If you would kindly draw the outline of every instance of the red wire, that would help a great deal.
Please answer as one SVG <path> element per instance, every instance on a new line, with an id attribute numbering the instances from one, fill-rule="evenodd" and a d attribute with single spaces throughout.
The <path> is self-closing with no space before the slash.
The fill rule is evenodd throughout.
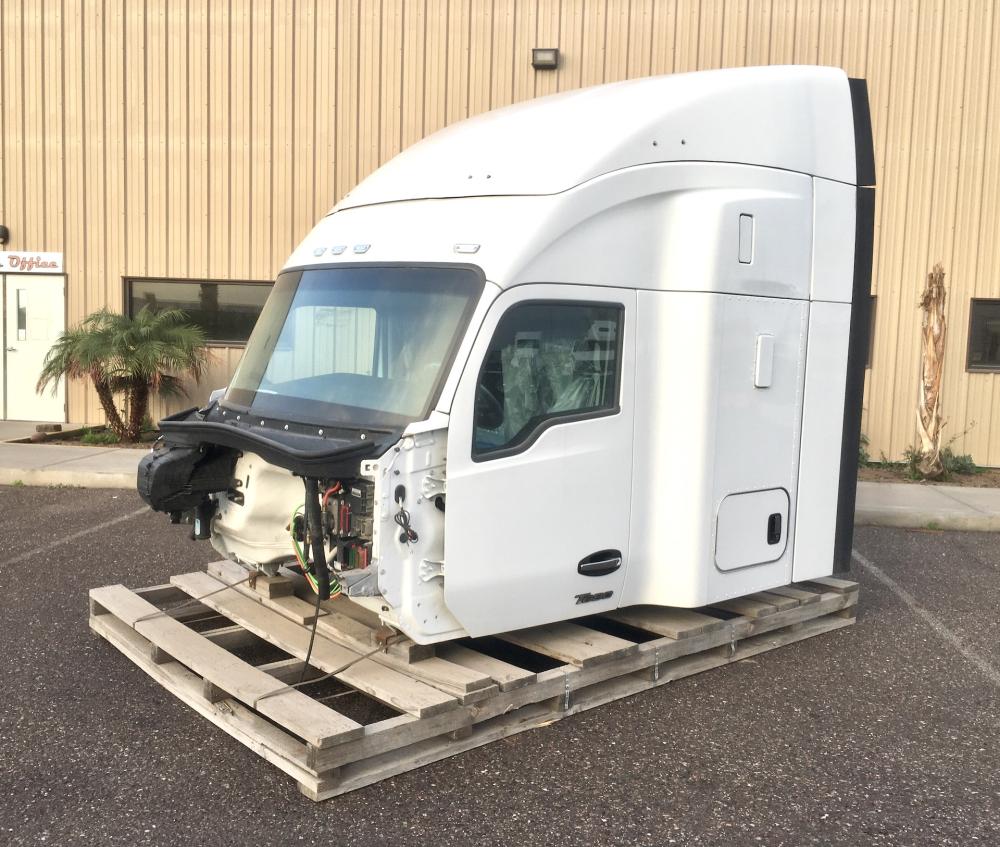
<path id="1" fill-rule="evenodd" d="M 341 484 L 338 482 L 324 493 L 322 500 L 322 506 L 325 508 L 329 499 L 331 495 L 341 490 Z"/>

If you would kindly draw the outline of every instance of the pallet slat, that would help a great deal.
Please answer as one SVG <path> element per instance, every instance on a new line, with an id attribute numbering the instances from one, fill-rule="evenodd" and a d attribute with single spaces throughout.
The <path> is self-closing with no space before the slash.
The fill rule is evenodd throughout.
<path id="1" fill-rule="evenodd" d="M 500 639 L 568 663 L 582 667 L 601 662 L 612 661 L 637 650 L 636 643 L 568 622 L 535 627 L 499 635 Z"/>
<path id="2" fill-rule="evenodd" d="M 317 633 L 310 662 L 327 673 L 335 672 L 336 678 L 396 709 L 417 716 L 427 716 L 458 706 L 456 699 L 427 685 L 375 662 L 359 653 L 334 643 Z M 205 573 L 198 572 L 173 577 L 171 582 L 191 595 L 201 597 L 203 602 L 293 656 L 304 658 L 307 652 L 310 635 L 309 628 L 296 623 L 239 592 Z"/>
<path id="3" fill-rule="evenodd" d="M 438 648 L 439 655 L 448 661 L 487 675 L 498 683 L 500 690 L 505 691 L 520 687 L 535 681 L 537 674 L 495 658 L 457 644 L 446 644 Z"/>
<path id="4" fill-rule="evenodd" d="M 451 696 L 458 697 L 463 704 L 477 702 L 495 693 L 498 689 L 490 675 L 431 656 L 425 658 L 409 659 L 402 655 L 379 651 L 371 656 L 372 660 L 436 688 Z M 321 608 L 322 613 L 318 621 L 317 631 L 335 643 L 361 654 L 370 654 L 378 645 L 371 628 L 362 622 L 329 608 L 333 603 L 329 603 Z M 285 614 L 283 605 L 288 599 L 307 606 L 301 599 L 282 596 L 274 598 L 258 590 L 260 581 L 258 577 L 258 586 L 252 589 L 245 583 L 233 586 L 236 590 L 266 607 Z M 345 605 L 351 602 L 343 598 L 335 605 Z M 227 576 L 240 578 L 230 571 Z M 288 579 L 288 584 L 291 591 L 292 580 Z"/>
<path id="5" fill-rule="evenodd" d="M 778 611 L 776 606 L 760 599 L 756 595 L 723 601 L 711 604 L 711 608 L 715 608 L 752 618 L 756 618 L 774 614 Z"/>
<path id="6" fill-rule="evenodd" d="M 796 600 L 801 604 L 806 604 L 816 602 L 821 598 L 818 593 L 791 586 L 778 587 L 780 588 L 769 589 L 768 594 L 774 594 Z"/>
<path id="7" fill-rule="evenodd" d="M 789 597 L 775 592 L 767 591 L 752 595 L 752 599 L 758 599 L 766 603 L 774 606 L 777 610 L 782 611 L 792 608 L 795 608 L 801 604 L 798 599 Z"/>
<path id="8" fill-rule="evenodd" d="M 349 648 L 367 652 L 378 645 L 375 634 L 378 624 L 377 616 L 371 621 L 373 614 L 342 597 L 321 602 L 320 628 L 328 635 Z M 261 577 L 257 577 L 257 586 L 252 590 L 244 581 L 248 571 L 226 559 L 209 564 L 207 568 L 209 574 L 227 583 L 236 584 L 237 588 L 250 596 L 261 595 L 265 606 L 274 595 L 271 591 L 259 591 Z M 417 645 L 409 639 L 390 643 L 387 653 L 410 662 L 434 656 L 434 647 L 429 645 Z M 311 611 L 315 606 L 315 595 L 300 575 L 278 577 L 288 582 L 299 601 L 306 602 Z M 285 611 L 278 606 L 277 611 Z"/>
<path id="9" fill-rule="evenodd" d="M 719 629 L 727 625 L 725 620 L 691 610 L 650 606 L 636 606 L 618 610 L 603 616 L 636 628 L 675 639 L 689 638 L 707 632 Z"/>
<path id="10" fill-rule="evenodd" d="M 832 591 L 838 593 L 858 593 L 858 583 L 851 581 L 833 577 L 822 577 L 806 581 L 800 585 L 807 587 L 813 587 L 821 591 Z"/>
<path id="11" fill-rule="evenodd" d="M 212 643 L 183 624 L 167 616 L 149 617 L 160 613 L 157 608 L 120 584 L 91 590 L 90 596 L 92 600 L 150 642 L 234 698 L 279 722 L 296 735 L 317 747 L 324 747 L 363 735 L 363 726 L 317 703 L 306 695 L 293 689 L 274 694 L 278 687 L 274 678 L 237 658 L 223 648 Z"/>

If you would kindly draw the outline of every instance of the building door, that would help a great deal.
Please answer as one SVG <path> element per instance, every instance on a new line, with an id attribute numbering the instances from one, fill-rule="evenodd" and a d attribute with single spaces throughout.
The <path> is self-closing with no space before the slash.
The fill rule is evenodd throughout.
<path id="1" fill-rule="evenodd" d="M 36 387 L 45 356 L 65 327 L 65 277 L 30 274 L 7 274 L 2 276 L 4 311 L 4 348 L 2 362 L 4 419 L 65 422 L 65 379 L 38 394 Z"/>

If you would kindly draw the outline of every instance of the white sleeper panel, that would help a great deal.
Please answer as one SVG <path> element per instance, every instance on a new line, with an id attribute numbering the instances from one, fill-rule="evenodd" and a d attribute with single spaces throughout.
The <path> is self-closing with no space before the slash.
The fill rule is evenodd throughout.
<path id="1" fill-rule="evenodd" d="M 847 304 L 816 302 L 810 307 L 808 354 L 806 368 L 794 552 L 793 580 L 798 581 L 829 575 L 833 573 L 833 554 L 839 484 L 840 453 L 851 306 Z"/>
<path id="2" fill-rule="evenodd" d="M 813 178 L 813 254 L 811 288 L 811 300 L 817 300 L 850 303 L 852 298 L 854 270 L 854 251 L 857 190 L 855 186 L 818 178 Z"/>

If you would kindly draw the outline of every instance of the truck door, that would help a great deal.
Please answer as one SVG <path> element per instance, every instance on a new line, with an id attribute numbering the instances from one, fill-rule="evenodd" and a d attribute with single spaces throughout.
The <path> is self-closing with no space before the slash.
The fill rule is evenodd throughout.
<path id="1" fill-rule="evenodd" d="M 447 453 L 447 495 L 444 590 L 446 605 L 472 636 L 505 631 L 601 612 L 618 606 L 628 556 L 635 344 L 635 292 L 625 289 L 573 285 L 531 284 L 507 290 L 496 299 L 480 330 L 458 386 L 451 411 Z"/>

